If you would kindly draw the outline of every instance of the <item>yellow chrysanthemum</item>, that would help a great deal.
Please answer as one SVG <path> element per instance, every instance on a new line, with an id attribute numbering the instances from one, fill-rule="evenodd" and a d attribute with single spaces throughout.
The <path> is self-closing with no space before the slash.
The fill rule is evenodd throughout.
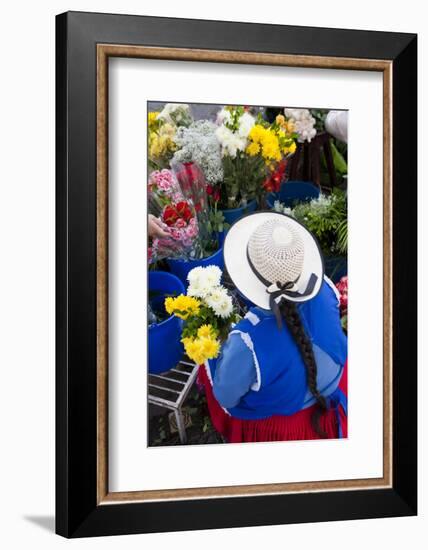
<path id="1" fill-rule="evenodd" d="M 294 142 L 288 146 L 284 147 L 283 150 L 284 153 L 293 154 L 295 152 L 296 148 L 296 143 Z"/>
<path id="2" fill-rule="evenodd" d="M 156 121 L 159 114 L 159 112 L 149 112 L 148 115 L 148 122 L 149 128 L 153 126 Z"/>
<path id="3" fill-rule="evenodd" d="M 278 140 L 274 135 L 273 138 L 268 138 L 263 142 L 262 147 L 262 151 L 263 157 L 267 160 L 277 160 L 277 161 L 281 160 L 281 154 L 279 146 Z"/>
<path id="4" fill-rule="evenodd" d="M 180 295 L 175 298 L 169 297 L 165 299 L 165 308 L 168 313 L 173 314 L 180 318 L 184 320 L 188 318 L 191 315 L 196 315 L 199 313 L 200 303 L 198 300 L 192 297 L 184 295 Z"/>
<path id="5" fill-rule="evenodd" d="M 247 147 L 246 151 L 250 156 L 254 156 L 258 154 L 260 151 L 260 146 L 259 144 L 255 142 L 251 142 Z"/>
<path id="6" fill-rule="evenodd" d="M 214 334 L 214 330 L 211 324 L 207 324 L 200 326 L 197 332 L 198 337 L 201 338 L 206 337 L 210 337 Z"/>
<path id="7" fill-rule="evenodd" d="M 203 352 L 201 343 L 199 340 L 195 340 L 190 338 L 185 338 L 181 341 L 183 341 L 184 346 L 187 356 L 197 364 L 201 364 L 205 362 L 206 358 Z"/>
<path id="8" fill-rule="evenodd" d="M 204 338 L 191 339 L 193 338 L 182 338 L 182 342 L 184 346 L 187 356 L 197 364 L 203 364 L 207 359 L 211 359 L 217 357 L 219 353 L 220 348 L 220 344 L 218 340 L 212 338 L 208 338 L 202 337 Z"/>
<path id="9" fill-rule="evenodd" d="M 159 136 L 155 135 L 157 134 L 152 134 L 150 137 L 150 142 L 149 153 L 150 157 L 156 157 L 160 156 L 162 149 L 160 142 Z"/>
<path id="10" fill-rule="evenodd" d="M 211 338 L 201 338 L 200 343 L 202 350 L 206 357 L 206 359 L 216 358 L 218 356 L 220 348 L 220 344 L 218 340 Z"/>
<path id="11" fill-rule="evenodd" d="M 164 305 L 167 312 L 168 313 L 171 315 L 173 313 L 174 309 L 174 298 L 172 297 L 167 297 L 165 300 Z"/>
<path id="12" fill-rule="evenodd" d="M 255 124 L 251 129 L 248 136 L 250 140 L 259 143 L 266 131 L 264 127 L 259 124 Z"/>

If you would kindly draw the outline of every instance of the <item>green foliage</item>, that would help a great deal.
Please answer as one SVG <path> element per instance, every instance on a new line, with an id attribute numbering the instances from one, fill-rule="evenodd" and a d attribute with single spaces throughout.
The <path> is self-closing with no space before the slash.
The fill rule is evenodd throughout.
<path id="1" fill-rule="evenodd" d="M 208 216 L 207 229 L 210 234 L 220 233 L 229 228 L 231 226 L 225 222 L 225 219 L 222 211 L 217 210 L 217 203 L 214 208 L 209 210 Z"/>
<path id="2" fill-rule="evenodd" d="M 244 205 L 248 202 L 259 196 L 262 190 L 261 184 L 266 176 L 266 166 L 263 158 L 258 155 L 252 157 L 242 152 L 238 151 L 235 158 L 228 156 L 223 157 L 223 168 L 224 176 L 222 192 L 222 208 L 236 208 Z"/>
<path id="3" fill-rule="evenodd" d="M 198 330 L 203 325 L 211 325 L 221 341 L 225 341 L 227 338 L 230 331 L 230 327 L 231 323 L 236 323 L 238 320 L 238 316 L 233 312 L 229 317 L 225 318 L 217 316 L 209 306 L 202 304 L 197 315 L 189 316 L 186 320 L 183 327 L 182 334 L 182 338 L 190 337 L 194 337 Z"/>
<path id="4" fill-rule="evenodd" d="M 348 226 L 347 219 L 343 219 L 340 223 L 337 229 L 337 240 L 336 244 L 338 252 L 342 254 L 346 254 L 347 252 L 348 230 Z"/>
<path id="5" fill-rule="evenodd" d="M 244 114 L 245 110 L 243 106 L 236 106 L 232 107 L 227 108 L 230 114 L 231 118 L 230 122 L 224 121 L 224 125 L 233 132 L 237 132 L 239 129 L 239 122 L 242 115 Z"/>
<path id="6" fill-rule="evenodd" d="M 295 218 L 306 226 L 317 238 L 324 253 L 328 255 L 337 254 L 346 254 L 347 250 L 347 200 L 346 193 L 336 188 L 330 196 L 321 195 L 319 199 L 312 200 L 308 203 L 301 203 L 294 207 L 292 214 Z"/>
<path id="7" fill-rule="evenodd" d="M 315 119 L 315 127 L 317 131 L 317 132 L 321 132 L 325 131 L 325 120 L 327 115 L 329 111 L 326 109 L 310 109 L 311 114 Z"/>
<path id="8" fill-rule="evenodd" d="M 336 172 L 343 176 L 347 174 L 348 172 L 348 167 L 344 157 L 339 150 L 335 144 L 335 143 L 332 139 L 331 142 L 332 153 L 334 165 Z"/>

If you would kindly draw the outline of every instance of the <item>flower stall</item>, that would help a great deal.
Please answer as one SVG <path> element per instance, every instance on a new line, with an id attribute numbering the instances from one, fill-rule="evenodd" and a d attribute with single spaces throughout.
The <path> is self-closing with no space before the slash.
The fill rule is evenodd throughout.
<path id="1" fill-rule="evenodd" d="M 248 214 L 260 211 L 270 211 L 286 214 L 307 228 L 317 240 L 324 257 L 325 272 L 337 286 L 340 299 L 343 327 L 347 325 L 347 149 L 342 133 L 340 139 L 328 133 L 328 110 L 279 107 L 259 107 L 240 105 L 207 106 L 205 119 L 203 105 L 194 110 L 191 104 L 157 104 L 152 107 L 149 102 L 147 129 L 148 174 L 147 179 L 148 213 L 157 223 L 153 231 L 149 223 L 148 251 L 149 289 L 149 372 L 160 376 L 167 371 L 174 371 L 174 367 L 183 357 L 197 366 L 218 359 L 234 324 L 240 321 L 253 303 L 236 289 L 225 268 L 223 256 L 223 244 L 226 233 L 233 224 Z M 299 166 L 302 161 L 293 157 L 299 148 L 316 141 L 316 135 L 327 134 L 334 155 L 333 159 L 337 188 L 330 187 L 325 161 L 319 156 L 320 184 L 308 180 L 293 181 L 290 177 L 290 161 Z M 185 402 L 189 443 L 224 442 L 224 438 L 216 432 L 210 419 L 205 393 L 196 381 Z M 149 445 L 174 445 L 180 442 L 169 415 L 165 411 L 155 410 L 150 412 Z"/>

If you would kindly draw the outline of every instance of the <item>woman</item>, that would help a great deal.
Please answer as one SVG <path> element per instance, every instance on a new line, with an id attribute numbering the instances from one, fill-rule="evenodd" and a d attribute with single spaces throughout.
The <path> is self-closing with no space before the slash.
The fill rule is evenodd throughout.
<path id="1" fill-rule="evenodd" d="M 225 266 L 234 284 L 241 294 L 256 305 L 233 329 L 217 361 L 207 366 L 208 370 L 203 374 L 208 390 L 208 402 L 214 424 L 229 441 L 330 438 L 346 436 L 346 381 L 344 375 L 347 352 L 347 341 L 340 324 L 338 296 L 333 284 L 324 275 L 323 260 L 317 243 L 311 233 L 293 218 L 274 212 L 259 212 L 243 218 L 234 224 L 227 234 L 224 245 Z"/>

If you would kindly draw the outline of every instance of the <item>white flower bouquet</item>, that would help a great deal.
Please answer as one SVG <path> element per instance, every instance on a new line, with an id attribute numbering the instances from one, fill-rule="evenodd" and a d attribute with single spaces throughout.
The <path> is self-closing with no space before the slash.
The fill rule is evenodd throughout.
<path id="1" fill-rule="evenodd" d="M 227 290 L 221 283 L 222 271 L 216 266 L 212 265 L 205 267 L 197 267 L 190 271 L 188 275 L 189 284 L 186 295 L 165 298 L 165 309 L 169 314 L 173 314 L 184 320 L 182 335 L 182 340 L 187 356 L 198 364 L 203 364 L 206 360 L 216 358 L 220 351 L 221 344 L 228 336 L 232 323 L 237 322 L 238 316 L 231 297 Z"/>

